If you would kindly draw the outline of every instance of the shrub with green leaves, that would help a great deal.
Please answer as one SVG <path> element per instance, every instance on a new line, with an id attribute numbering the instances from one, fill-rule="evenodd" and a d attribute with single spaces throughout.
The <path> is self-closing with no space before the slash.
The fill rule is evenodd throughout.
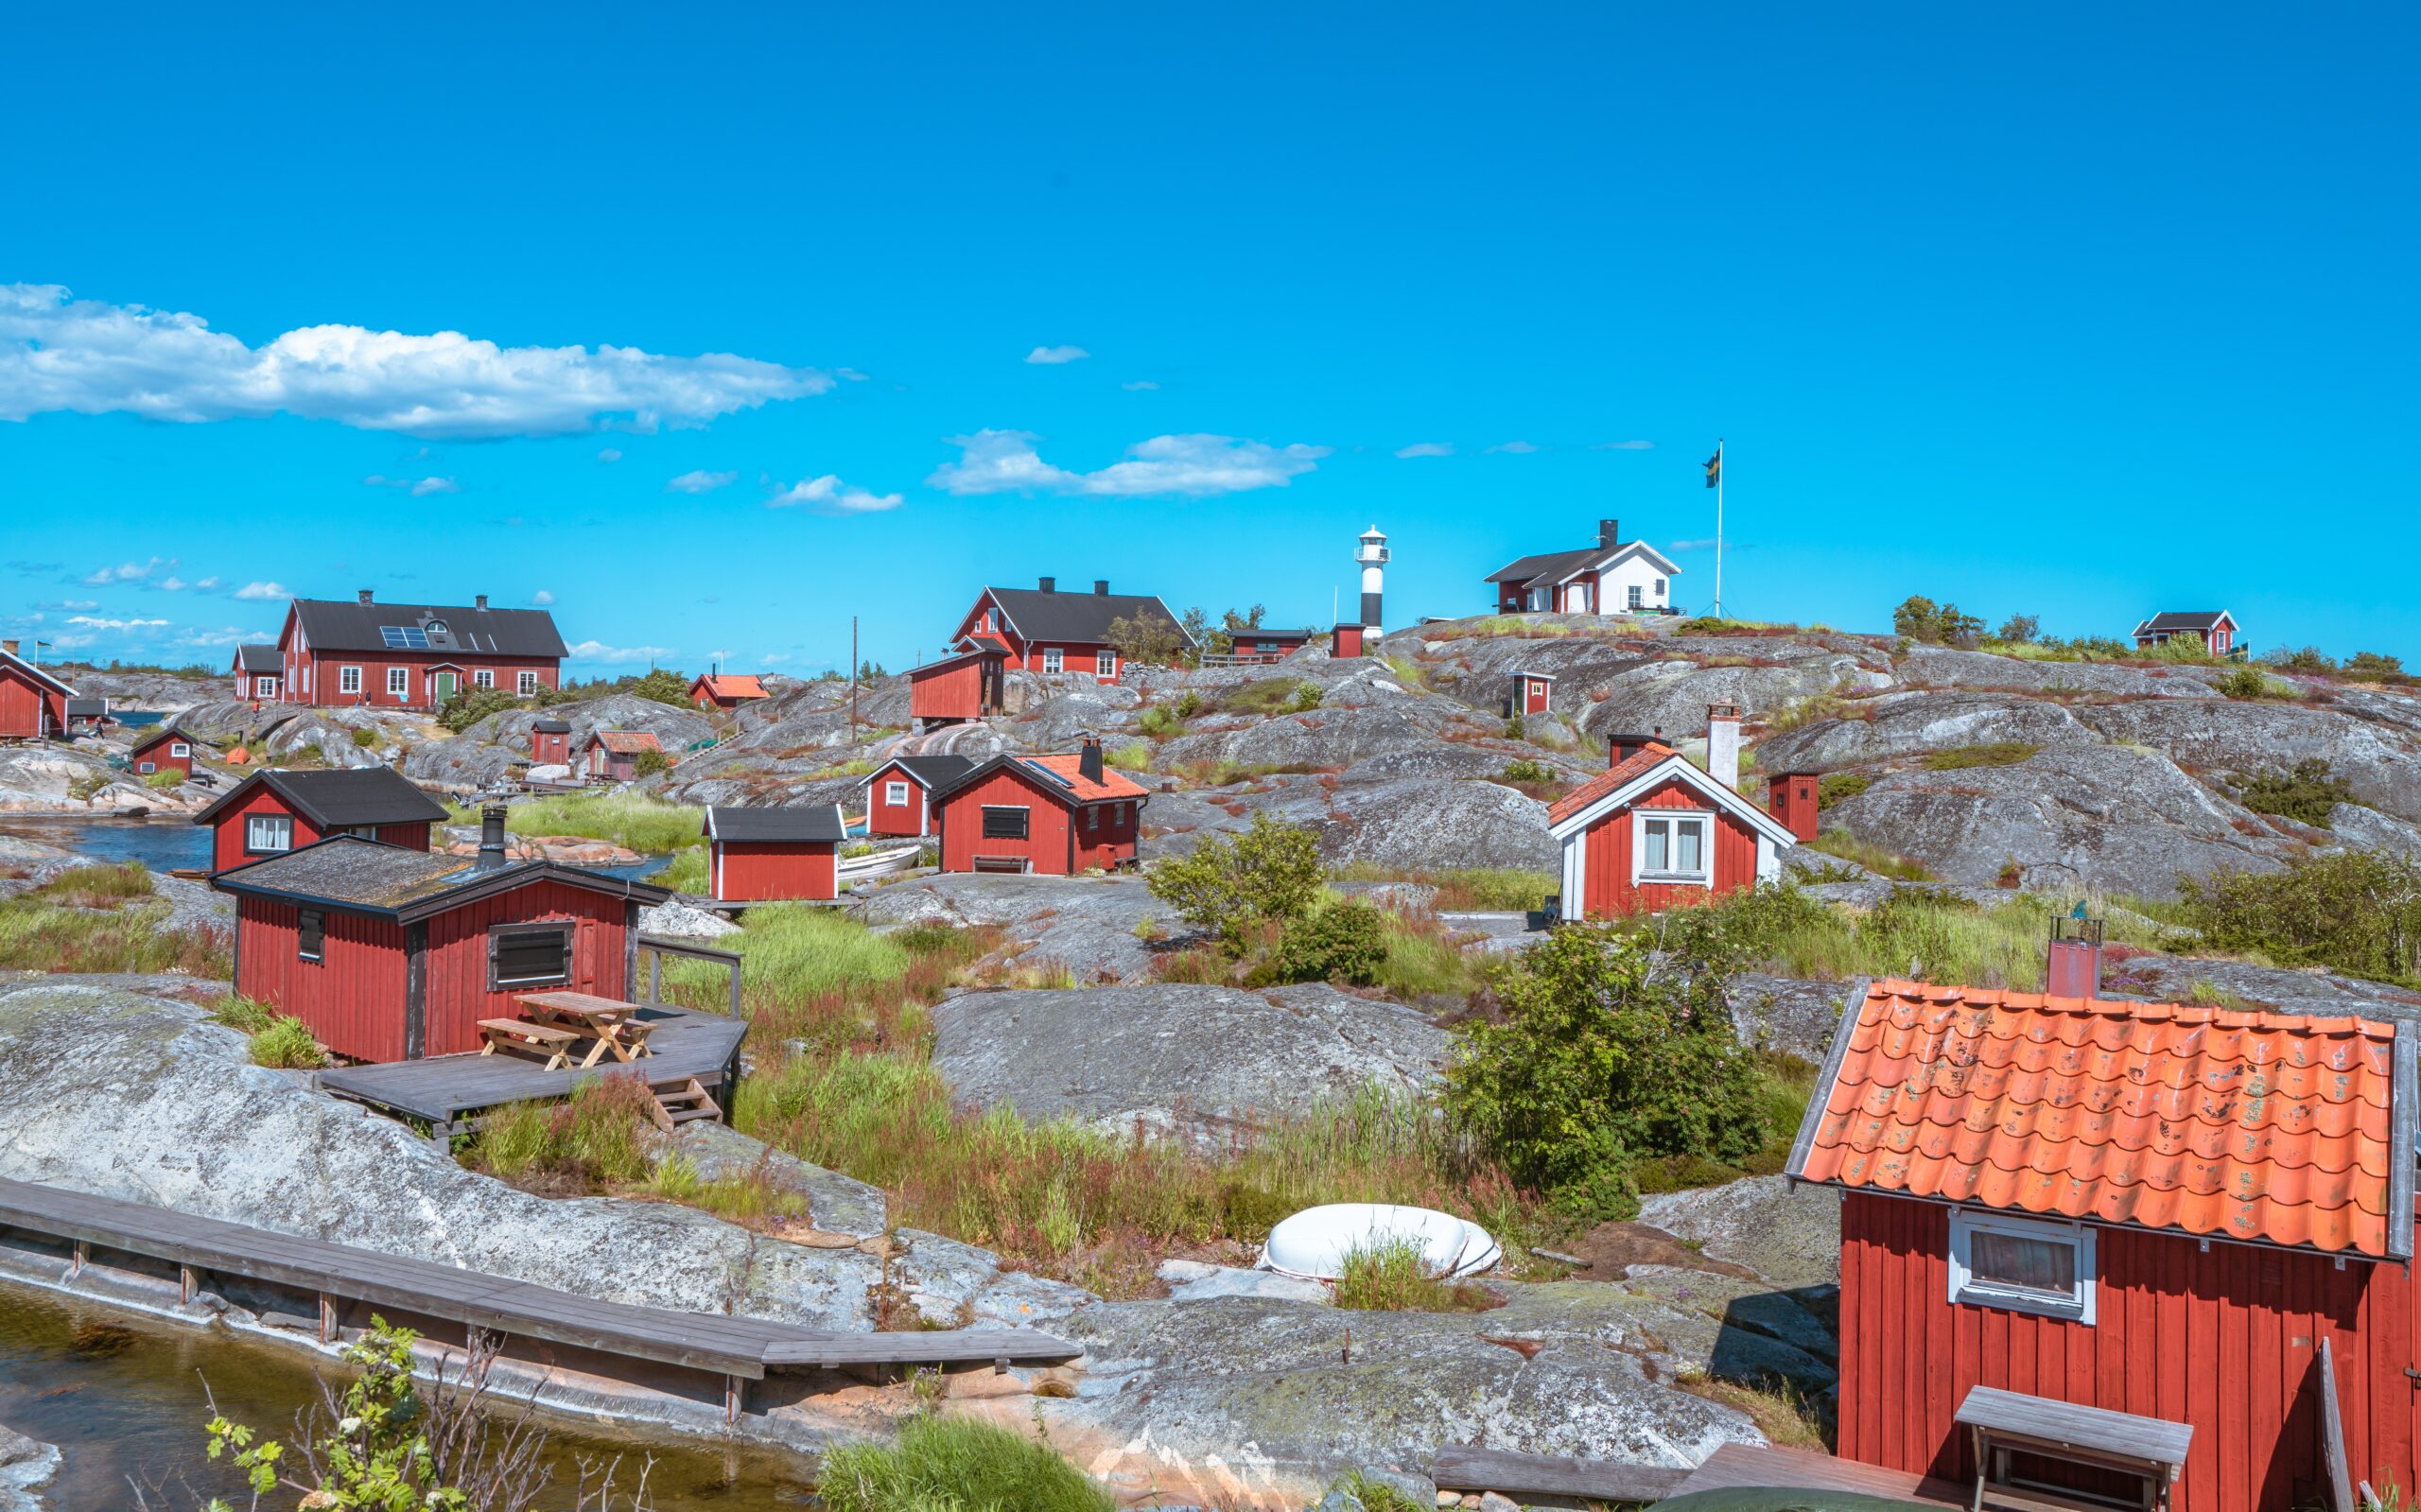
<path id="1" fill-rule="evenodd" d="M 828 1512 L 1116 1512 L 1116 1499 L 1048 1446 L 996 1424 L 968 1417 L 919 1415 L 904 1421 L 893 1445 L 860 1440 L 842 1444 L 826 1452 L 816 1494 Z"/>
<path id="2" fill-rule="evenodd" d="M 2333 774 L 2329 760 L 2316 757 L 2298 760 L 2290 772 L 2270 770 L 2240 779 L 2237 798 L 2247 809 L 2277 815 L 2315 827 L 2329 829 L 2331 812 L 2337 804 L 2356 802 L 2349 783 Z"/>
<path id="3" fill-rule="evenodd" d="M 1843 771 L 1826 773 L 1819 780 L 1818 792 L 1820 810 L 1861 794 L 1872 787 L 1875 778 L 1866 773 Z"/>
<path id="4" fill-rule="evenodd" d="M 1922 764 L 1930 771 L 1948 771 L 2017 765 L 2029 760 L 2042 749 L 2038 744 L 2014 741 L 2001 741 L 1933 750 L 1925 754 Z"/>
<path id="5" fill-rule="evenodd" d="M 633 757 L 633 771 L 636 777 L 648 777 L 661 774 L 671 769 L 672 762 L 671 756 L 663 750 L 652 748 L 639 750 Z"/>
<path id="6" fill-rule="evenodd" d="M 2209 944 L 2224 950 L 2256 952 L 2282 966 L 2325 965 L 2372 979 L 2412 982 L 2421 967 L 2421 861 L 2374 851 L 2327 851 L 2268 875 L 2221 869 L 2205 879 L 2181 873 L 2178 885 L 2188 919 Z"/>
<path id="7" fill-rule="evenodd" d="M 1388 933 L 1379 911 L 1365 902 L 1334 902 L 1314 913 L 1287 920 L 1273 964 L 1280 979 L 1289 982 L 1325 981 L 1363 986 L 1376 982 L 1389 954 Z"/>
<path id="8" fill-rule="evenodd" d="M 657 668 L 634 680 L 627 690 L 636 696 L 677 707 L 688 708 L 692 706 L 689 693 L 690 680 L 673 669 Z"/>
<path id="9" fill-rule="evenodd" d="M 1202 841 L 1190 855 L 1162 858 L 1147 874 L 1152 895 L 1175 907 L 1183 917 L 1217 934 L 1231 951 L 1241 948 L 1245 931 L 1252 924 L 1263 921 L 1284 922 L 1306 913 L 1321 893 L 1326 878 L 1315 838 L 1308 829 L 1256 813 L 1248 829 L 1239 835 L 1214 835 Z"/>
<path id="10" fill-rule="evenodd" d="M 310 1032 L 298 1018 L 272 1014 L 265 1026 L 251 1034 L 250 1054 L 254 1064 L 269 1068 L 307 1069 L 322 1068 L 329 1063 Z"/>
<path id="11" fill-rule="evenodd" d="M 1180 720 L 1192 719 L 1200 713 L 1204 706 L 1204 702 L 1199 693 L 1193 689 L 1187 689 L 1180 694 L 1173 706 L 1176 716 Z"/>
<path id="12" fill-rule="evenodd" d="M 1528 757 L 1518 757 L 1507 763 L 1503 774 L 1504 780 L 1509 783 L 1527 783 L 1541 784 L 1555 781 L 1555 772 L 1543 762 Z"/>
<path id="13" fill-rule="evenodd" d="M 1182 715 L 1170 707 L 1161 705 L 1153 705 L 1143 709 L 1137 717 L 1138 727 L 1145 736 L 1157 739 L 1166 739 L 1183 733 Z M 1190 700 L 1195 697 L 1190 691 L 1185 697 Z"/>
<path id="14" fill-rule="evenodd" d="M 2238 667 L 2221 676 L 2212 685 L 2216 690 L 2228 699 L 2241 701 L 2293 698 L 2297 692 L 2292 685 L 2268 675 L 2253 666 Z"/>
<path id="15" fill-rule="evenodd" d="M 1319 684 L 1307 680 L 1298 684 L 1288 704 L 1291 710 L 1297 712 L 1306 712 L 1318 708 L 1323 701 L 1324 691 Z"/>
<path id="16" fill-rule="evenodd" d="M 188 779 L 179 771 L 172 769 L 165 769 L 146 775 L 143 780 L 147 788 L 158 791 L 169 791 L 181 786 Z"/>
<path id="17" fill-rule="evenodd" d="M 1954 602 L 1938 603 L 1925 596 L 1911 596 L 1894 609 L 1892 618 L 1894 634 L 1913 641 L 1972 649 L 1981 641 L 1984 625 L 1978 617 L 1960 611 Z"/>

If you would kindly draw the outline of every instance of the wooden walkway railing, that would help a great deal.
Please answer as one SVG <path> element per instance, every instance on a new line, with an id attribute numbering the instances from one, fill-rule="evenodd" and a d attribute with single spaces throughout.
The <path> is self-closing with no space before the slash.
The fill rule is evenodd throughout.
<path id="1" fill-rule="evenodd" d="M 739 953 L 686 942 L 638 934 L 635 940 L 635 951 L 649 956 L 647 995 L 642 1003 L 646 1006 L 663 1006 L 661 992 L 663 957 L 668 954 L 723 965 L 728 969 L 728 997 L 730 1016 L 735 1019 L 742 1018 L 741 959 Z"/>

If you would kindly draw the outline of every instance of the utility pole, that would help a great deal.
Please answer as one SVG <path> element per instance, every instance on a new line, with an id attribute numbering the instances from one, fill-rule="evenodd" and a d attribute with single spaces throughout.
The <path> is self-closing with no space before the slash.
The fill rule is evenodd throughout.
<path id="1" fill-rule="evenodd" d="M 853 615 L 849 678 L 850 682 L 850 709 L 849 721 L 850 742 L 853 748 L 857 741 L 858 730 L 858 699 L 860 681 L 859 640 L 859 617 Z"/>

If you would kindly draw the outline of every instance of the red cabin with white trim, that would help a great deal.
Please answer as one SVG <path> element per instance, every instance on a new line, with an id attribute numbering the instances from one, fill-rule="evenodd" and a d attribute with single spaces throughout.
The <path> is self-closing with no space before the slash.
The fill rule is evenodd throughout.
<path id="1" fill-rule="evenodd" d="M 172 724 L 167 724 L 134 745 L 129 753 L 130 769 L 138 776 L 149 776 L 165 771 L 176 772 L 188 778 L 192 777 L 194 754 L 191 738 Z"/>
<path id="2" fill-rule="evenodd" d="M 895 756 L 870 774 L 867 783 L 867 831 L 870 836 L 916 837 L 933 833 L 927 804 L 930 791 L 960 779 L 977 765 L 971 758 L 952 755 Z"/>
<path id="3" fill-rule="evenodd" d="M 1507 717 L 1545 715 L 1551 711 L 1554 674 L 1529 670 L 1518 670 L 1512 673 L 1505 708 Z"/>
<path id="4" fill-rule="evenodd" d="M 664 753 L 659 737 L 652 731 L 594 731 L 579 750 L 581 773 L 593 780 L 632 781 L 637 776 L 637 759 L 643 752 Z"/>
<path id="5" fill-rule="evenodd" d="M 292 600 L 277 645 L 276 698 L 283 702 L 322 706 L 434 709 L 466 689 L 500 688 L 524 697 L 559 685 L 560 663 L 568 653 L 549 613 L 543 609 L 495 609 L 482 594 L 469 606 L 377 603 L 366 588 L 353 601 Z"/>
<path id="6" fill-rule="evenodd" d="M 989 639 L 1003 647 L 1008 666 L 1034 673 L 1088 675 L 1106 684 L 1118 681 L 1123 669 L 1122 653 L 1109 640 L 1110 626 L 1117 620 L 1163 619 L 1184 646 L 1193 645 L 1180 620 L 1158 596 L 1111 595 L 1107 580 L 1096 580 L 1091 593 L 1059 592 L 1053 578 L 1043 577 L 1036 589 L 984 588 L 949 640 L 953 651 L 969 650 Z"/>
<path id="7" fill-rule="evenodd" d="M 1561 913 L 1566 920 L 1601 919 L 1698 904 L 1780 876 L 1780 852 L 1798 842 L 1790 829 L 1655 737 L 1613 737 L 1609 769 L 1549 807 L 1549 828 L 1561 846 Z"/>
<path id="8" fill-rule="evenodd" d="M 934 826 L 941 839 L 941 870 L 948 872 L 1015 872 L 1063 876 L 1132 867 L 1147 790 L 1104 763 L 1097 739 L 1073 756 L 995 757 L 928 795 Z"/>
<path id="9" fill-rule="evenodd" d="M 19 655 L 19 640 L 0 640 L 0 739 L 43 739 L 65 734 L 68 723 L 67 701 L 76 695 L 72 687 Z"/>
<path id="10" fill-rule="evenodd" d="M 333 835 L 349 834 L 424 853 L 431 848 L 430 826 L 448 819 L 446 808 L 387 767 L 320 771 L 261 770 L 195 816 L 193 823 L 214 827 L 212 870 L 217 873 L 309 845 Z"/>
<path id="11" fill-rule="evenodd" d="M 846 837 L 845 824 L 837 804 L 792 808 L 708 807 L 705 823 L 712 895 L 720 902 L 837 899 L 837 850 Z"/>
<path id="12" fill-rule="evenodd" d="M 689 694 L 693 706 L 703 711 L 710 709 L 728 712 L 746 703 L 762 700 L 770 696 L 756 674 L 723 674 L 717 673 L 702 673 L 691 685 Z"/>

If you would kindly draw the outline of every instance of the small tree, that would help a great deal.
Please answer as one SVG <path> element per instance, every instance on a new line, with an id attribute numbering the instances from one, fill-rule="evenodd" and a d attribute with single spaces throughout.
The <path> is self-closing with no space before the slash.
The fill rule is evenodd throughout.
<path id="1" fill-rule="evenodd" d="M 659 775 L 670 770 L 673 763 L 670 754 L 660 749 L 643 749 L 636 753 L 633 759 L 633 769 L 636 776 L 646 777 Z"/>
<path id="2" fill-rule="evenodd" d="M 2031 615 L 2012 615 L 2005 619 L 1993 637 L 2006 643 L 2024 645 L 2034 642 L 2040 628 L 2039 618 Z"/>
<path id="3" fill-rule="evenodd" d="M 689 707 L 691 703 L 689 693 L 690 681 L 671 669 L 653 669 L 646 674 L 634 680 L 627 691 L 638 697 L 678 707 Z"/>
<path id="4" fill-rule="evenodd" d="M 1365 902 L 1339 902 L 1286 922 L 1274 963 L 1280 980 L 1288 982 L 1328 981 L 1356 985 L 1374 984 L 1388 954 L 1386 928 L 1378 911 Z"/>
<path id="5" fill-rule="evenodd" d="M 1112 619 L 1104 636 L 1124 661 L 1144 665 L 1173 665 L 1186 649 L 1186 638 L 1176 622 L 1145 610 L 1134 616 L 1122 616 Z"/>
<path id="6" fill-rule="evenodd" d="M 1961 612 L 1955 603 L 1938 603 L 1925 596 L 1912 596 L 1896 607 L 1893 613 L 1894 633 L 1914 641 L 1972 649 L 1981 640 L 1983 625 L 1978 617 Z"/>
<path id="7" fill-rule="evenodd" d="M 1182 916 L 1216 933 L 1229 950 L 1241 950 L 1247 926 L 1262 921 L 1283 922 L 1305 914 L 1320 895 L 1326 878 L 1315 839 L 1308 829 L 1256 812 L 1249 828 L 1238 835 L 1208 837 L 1188 856 L 1163 858 L 1151 868 L 1147 883 L 1153 895 L 1174 906 Z"/>

